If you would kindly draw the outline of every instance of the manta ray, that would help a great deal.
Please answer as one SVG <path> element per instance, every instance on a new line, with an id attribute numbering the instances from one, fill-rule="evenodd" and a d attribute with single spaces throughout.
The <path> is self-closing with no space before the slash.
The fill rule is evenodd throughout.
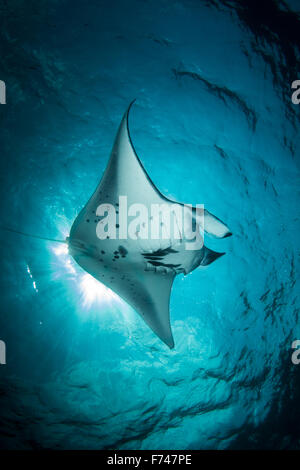
<path id="1" fill-rule="evenodd" d="M 141 204 L 149 210 L 154 203 L 167 207 L 176 204 L 183 206 L 183 204 L 169 199 L 161 194 L 150 178 L 136 153 L 129 133 L 128 118 L 133 101 L 126 111 L 121 121 L 107 166 L 102 178 L 95 191 L 74 221 L 67 239 L 69 252 L 79 266 L 122 298 L 136 311 L 151 329 L 170 349 L 175 347 L 171 328 L 169 308 L 171 289 L 175 276 L 180 273 L 187 274 L 199 266 L 206 266 L 224 254 L 215 252 L 204 245 L 201 238 L 194 244 L 193 249 L 186 249 L 186 235 L 179 231 L 179 237 L 159 238 L 142 238 L 137 230 L 134 237 L 121 238 L 117 236 L 101 238 L 97 235 L 97 228 L 103 220 L 99 214 L 99 206 L 116 207 L 116 217 L 122 216 L 119 212 L 119 198 L 126 196 L 128 205 Z M 228 237 L 232 234 L 224 223 L 205 209 L 196 209 L 188 205 L 184 215 L 186 224 L 192 233 L 192 227 L 218 238 Z M 120 224 L 116 222 L 116 236 L 120 228 Z"/>
<path id="2" fill-rule="evenodd" d="M 174 201 L 164 196 L 153 183 L 143 166 L 135 150 L 129 133 L 128 118 L 134 100 L 127 109 L 121 121 L 106 169 L 95 191 L 74 221 L 68 237 L 64 240 L 56 240 L 26 233 L 5 227 L 0 228 L 12 232 L 35 238 L 68 244 L 69 253 L 81 268 L 112 290 L 132 307 L 152 330 L 170 349 L 175 347 L 171 328 L 169 308 L 171 289 L 175 276 L 179 274 L 186 275 L 198 267 L 206 266 L 225 254 L 213 251 L 204 245 L 203 237 L 194 235 L 206 233 L 217 238 L 223 238 L 233 235 L 224 223 L 204 208 Z M 153 216 L 151 210 L 152 206 L 163 206 L 160 226 L 166 225 L 164 217 L 175 205 L 184 209 L 181 222 L 179 215 L 175 213 L 175 224 L 178 230 L 174 232 L 163 231 L 163 226 L 154 236 L 142 237 L 144 225 L 152 223 Z M 146 209 L 149 219 L 137 225 L 134 236 L 120 236 L 122 212 L 120 204 L 121 198 L 126 198 L 127 207 L 141 206 Z M 113 235 L 102 236 L 105 230 L 101 232 L 101 224 L 105 224 L 100 208 L 104 208 L 108 214 L 111 208 L 115 208 L 115 221 Z M 196 239 L 190 246 L 192 236 Z"/>

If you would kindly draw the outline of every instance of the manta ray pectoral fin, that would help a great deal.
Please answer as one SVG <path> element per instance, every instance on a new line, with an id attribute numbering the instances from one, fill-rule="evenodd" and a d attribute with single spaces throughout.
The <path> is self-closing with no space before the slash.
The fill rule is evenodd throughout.
<path id="1" fill-rule="evenodd" d="M 161 194 L 150 178 L 140 160 L 135 150 L 130 136 L 128 120 L 130 110 L 134 101 L 129 106 L 122 119 L 116 136 L 111 154 L 105 173 L 96 191 L 96 195 L 108 195 L 114 197 L 121 195 L 126 195 L 128 204 L 138 203 L 142 202 L 146 205 L 152 203 L 159 203 L 163 201 L 168 201 Z"/>
<path id="2" fill-rule="evenodd" d="M 171 349 L 174 347 L 174 342 L 171 329 L 169 311 L 169 304 L 172 285 L 175 276 L 175 272 L 146 271 L 146 263 L 142 263 L 141 266 L 133 265 L 124 261 L 124 270 L 114 269 L 109 271 L 98 258 L 89 254 L 83 253 L 75 247 L 72 251 L 72 255 L 77 263 L 88 273 L 112 290 L 136 310 L 136 311 L 157 336 Z"/>
<path id="3" fill-rule="evenodd" d="M 196 210 L 196 214 L 197 220 L 200 226 L 205 232 L 214 237 L 219 238 L 223 238 L 231 236 L 232 234 L 227 226 L 218 218 L 205 209 L 204 208 L 204 212 L 202 208 Z"/>
<path id="4" fill-rule="evenodd" d="M 225 254 L 224 252 L 216 252 L 204 246 L 203 245 L 202 251 L 203 249 L 203 256 L 202 260 L 200 264 L 202 266 L 206 266 L 210 264 L 214 261 L 219 258 Z"/>
<path id="5" fill-rule="evenodd" d="M 171 289 L 175 274 L 173 273 L 163 273 L 148 271 L 144 271 L 135 282 L 133 289 L 123 293 L 122 297 L 137 311 L 145 322 L 152 330 L 170 349 L 174 348 L 174 342 L 170 322 L 169 305 Z"/>

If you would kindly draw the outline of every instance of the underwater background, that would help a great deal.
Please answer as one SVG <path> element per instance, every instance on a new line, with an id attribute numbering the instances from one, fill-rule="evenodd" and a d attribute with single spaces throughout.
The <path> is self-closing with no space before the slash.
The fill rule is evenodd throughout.
<path id="1" fill-rule="evenodd" d="M 1 291 L 0 339 L 6 343 L 6 365 L 0 365 L 0 449 L 215 449 L 300 448 L 300 366 L 291 362 L 293 340 L 300 339 L 299 310 L 299 133 L 300 107 L 291 102 L 291 83 L 299 77 L 300 38 L 300 1 L 178 0 L 86 0 L 0 0 L 0 79 L 6 82 L 7 104 L 0 106 L 1 226 L 48 238 L 65 239 L 73 221 L 95 189 L 106 166 L 119 122 L 130 101 L 136 97 L 129 124 L 133 143 L 148 174 L 165 196 L 188 203 L 202 204 L 229 226 L 234 236 L 222 240 L 206 239 L 206 244 L 217 251 L 226 251 L 226 256 L 209 266 L 175 278 L 170 307 L 175 350 L 169 350 L 126 303 L 83 271 L 69 256 L 63 245 L 0 230 Z"/>

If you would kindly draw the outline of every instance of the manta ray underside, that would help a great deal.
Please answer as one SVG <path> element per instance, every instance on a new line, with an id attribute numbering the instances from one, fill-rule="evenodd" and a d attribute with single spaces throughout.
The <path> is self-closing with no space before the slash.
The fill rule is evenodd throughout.
<path id="1" fill-rule="evenodd" d="M 134 236 L 122 238 L 119 234 L 121 218 L 120 197 L 126 196 L 127 207 L 140 203 L 149 210 L 149 224 L 151 218 L 151 208 L 153 204 L 163 204 L 167 208 L 175 203 L 162 195 L 152 182 L 142 165 L 133 147 L 129 133 L 128 117 L 131 104 L 124 115 L 120 125 L 106 170 L 96 190 L 73 223 L 68 241 L 70 254 L 83 269 L 111 289 L 136 310 L 151 329 L 170 348 L 175 347 L 170 324 L 169 303 L 172 284 L 177 273 L 187 274 L 198 266 L 208 265 L 224 253 L 216 253 L 203 245 L 203 241 L 199 240 L 193 250 L 186 250 L 185 237 L 179 230 L 179 238 L 145 238 L 141 236 L 142 226 L 137 226 Z M 206 210 L 198 211 L 189 206 L 184 217 L 187 224 L 192 229 L 193 223 L 197 230 L 202 230 L 220 239 L 232 234 L 226 225 Z M 107 206 L 107 215 L 112 205 L 115 209 L 115 236 L 99 237 L 99 224 L 104 223 L 103 214 L 98 208 Z"/>

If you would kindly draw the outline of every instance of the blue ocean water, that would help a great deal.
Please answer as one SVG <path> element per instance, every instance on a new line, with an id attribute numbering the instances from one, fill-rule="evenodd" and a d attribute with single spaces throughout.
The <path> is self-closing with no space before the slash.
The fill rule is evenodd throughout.
<path id="1" fill-rule="evenodd" d="M 291 342 L 300 338 L 299 313 L 299 129 L 300 107 L 291 102 L 291 82 L 299 78 L 299 2 L 266 0 L 261 2 L 173 0 L 130 1 L 13 0 L 1 3 L 0 58 L 0 78 L 6 82 L 7 104 L 0 107 L 1 177 L 0 193 L 2 226 L 50 238 L 65 239 L 73 221 L 94 190 L 106 166 L 119 122 L 131 99 L 137 99 L 130 116 L 130 131 L 137 153 L 155 184 L 169 199 L 201 204 L 229 225 L 234 237 L 221 240 L 209 239 L 206 244 L 217 251 L 226 251 L 226 255 L 206 268 L 175 278 L 170 307 L 175 350 L 167 349 L 127 304 L 88 277 L 58 244 L 1 231 L 1 297 L 0 337 L 7 345 L 7 364 L 0 366 L 0 393 L 1 397 L 0 448 L 103 449 L 211 449 L 238 448 L 300 448 L 299 409 L 300 367 L 291 363 Z"/>

